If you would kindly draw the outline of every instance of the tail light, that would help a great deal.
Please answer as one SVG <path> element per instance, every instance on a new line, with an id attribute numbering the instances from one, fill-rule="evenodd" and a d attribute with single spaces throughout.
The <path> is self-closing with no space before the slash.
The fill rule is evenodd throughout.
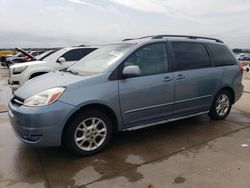
<path id="1" fill-rule="evenodd" d="M 239 64 L 240 71 L 242 74 L 244 70 L 242 64 Z"/>

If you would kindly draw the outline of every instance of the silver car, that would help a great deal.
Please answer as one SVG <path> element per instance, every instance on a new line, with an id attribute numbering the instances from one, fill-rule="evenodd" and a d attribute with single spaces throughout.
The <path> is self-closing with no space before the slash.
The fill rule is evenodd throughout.
<path id="1" fill-rule="evenodd" d="M 110 141 L 113 134 L 119 131 L 136 129 L 186 118 L 203 114 L 208 114 L 211 118 L 220 120 L 226 118 L 230 112 L 232 106 L 241 96 L 243 91 L 242 78 L 243 69 L 232 53 L 223 42 L 217 39 L 192 36 L 158 35 L 133 39 L 126 39 L 119 43 L 104 46 L 90 54 L 66 70 L 53 72 L 31 80 L 27 82 L 19 89 L 15 93 L 9 104 L 9 114 L 12 125 L 19 138 L 27 144 L 42 146 L 58 146 L 63 144 L 71 151 L 80 155 L 92 155 L 102 150 Z"/>

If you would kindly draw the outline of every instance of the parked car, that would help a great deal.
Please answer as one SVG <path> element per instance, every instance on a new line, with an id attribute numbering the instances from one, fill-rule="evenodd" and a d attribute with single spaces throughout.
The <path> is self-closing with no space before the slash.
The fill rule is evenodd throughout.
<path id="1" fill-rule="evenodd" d="M 2 66 L 7 66 L 9 69 L 9 65 L 10 66 L 17 63 L 22 63 L 27 62 L 33 60 L 31 61 L 41 60 L 48 56 L 57 50 L 50 50 L 43 52 L 45 51 L 34 51 L 28 52 L 24 51 L 21 49 L 17 49 L 17 50 L 21 51 L 16 54 L 12 56 L 7 57 L 9 56 L 4 57 L 2 62 Z M 26 55 L 28 54 L 29 56 Z"/>
<path id="2" fill-rule="evenodd" d="M 244 71 L 249 72 L 250 70 L 250 65 L 248 64 L 244 66 L 243 67 Z"/>
<path id="3" fill-rule="evenodd" d="M 12 90 L 14 91 L 21 86 L 27 81 L 33 78 L 52 71 L 67 68 L 74 63 L 79 60 L 93 51 L 97 49 L 97 47 L 72 47 L 68 48 L 65 48 L 61 49 L 39 61 L 31 61 L 26 63 L 16 64 L 11 66 L 9 72 L 9 84 Z"/>
<path id="4" fill-rule="evenodd" d="M 245 54 L 241 56 L 239 58 L 240 61 L 250 61 L 250 54 Z"/>
<path id="5" fill-rule="evenodd" d="M 28 53 L 34 57 L 38 56 L 44 53 L 46 51 L 43 50 L 39 50 L 41 51 L 29 51 Z"/>
<path id="6" fill-rule="evenodd" d="M 38 53 L 31 52 L 31 53 L 25 51 L 19 48 L 16 48 L 16 51 L 20 52 L 16 54 L 16 55 L 8 57 L 3 60 L 1 64 L 3 65 L 1 66 L 7 66 L 9 68 L 12 64 L 16 63 L 25 62 L 32 61 L 36 60 L 35 56 L 32 55 L 37 55 Z"/>
<path id="7" fill-rule="evenodd" d="M 36 60 L 42 60 L 53 53 L 57 51 L 58 50 L 48 50 L 43 53 L 39 55 L 35 56 Z"/>
<path id="8" fill-rule="evenodd" d="M 6 59 L 8 57 L 13 56 L 14 55 L 14 51 L 10 50 L 0 50 L 0 62 L 3 62 L 5 58 Z"/>
<path id="9" fill-rule="evenodd" d="M 222 41 L 216 39 L 191 36 L 160 35 L 136 39 L 128 39 L 116 44 L 108 45 L 100 48 L 65 70 L 52 72 L 29 81 L 16 91 L 9 104 L 9 115 L 11 123 L 19 138 L 26 143 L 39 146 L 58 146 L 62 144 L 74 153 L 85 156 L 94 154 L 100 151 L 110 142 L 112 135 L 118 131 L 131 130 L 191 117 L 207 113 L 211 118 L 219 120 L 227 117 L 233 104 L 241 97 L 243 91 L 242 78 L 243 69 L 231 52 Z"/>

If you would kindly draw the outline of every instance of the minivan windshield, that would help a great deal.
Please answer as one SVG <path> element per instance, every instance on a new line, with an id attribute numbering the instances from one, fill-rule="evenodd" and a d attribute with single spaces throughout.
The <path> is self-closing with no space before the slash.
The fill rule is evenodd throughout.
<path id="1" fill-rule="evenodd" d="M 81 74 L 95 74 L 104 72 L 107 68 L 122 57 L 127 52 L 133 47 L 136 45 L 132 43 L 124 43 L 122 44 L 115 44 L 104 46 L 96 50 L 85 57 L 83 58 L 79 61 L 68 68 L 68 72 L 69 71 Z"/>

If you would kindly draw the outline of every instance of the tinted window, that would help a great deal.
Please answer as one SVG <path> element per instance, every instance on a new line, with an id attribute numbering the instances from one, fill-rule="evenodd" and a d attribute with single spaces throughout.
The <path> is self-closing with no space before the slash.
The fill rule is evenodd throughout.
<path id="1" fill-rule="evenodd" d="M 175 61 L 175 70 L 181 70 L 196 69 L 201 68 L 210 67 L 210 58 L 204 44 L 199 43 L 183 42 L 173 42 L 172 44 L 174 53 Z"/>
<path id="2" fill-rule="evenodd" d="M 67 52 L 63 55 L 60 57 L 64 57 L 66 61 L 76 61 L 80 60 L 83 56 L 82 49 L 73 49 L 75 50 L 71 50 Z"/>
<path id="3" fill-rule="evenodd" d="M 127 60 L 124 65 L 124 67 L 131 65 L 137 65 L 140 67 L 141 71 L 141 76 L 157 74 L 159 74 L 163 73 L 167 71 L 166 62 L 167 62 L 167 58 L 166 45 L 164 44 L 154 44 L 145 47 L 137 51 L 130 56 Z"/>
<path id="4" fill-rule="evenodd" d="M 211 52 L 216 66 L 221 66 L 232 65 L 236 64 L 236 62 L 233 57 L 229 50 L 225 46 L 221 45 L 213 44 L 208 44 L 208 46 Z"/>
<path id="5" fill-rule="evenodd" d="M 82 57 L 86 56 L 87 55 L 97 49 L 95 48 L 83 48 L 82 51 L 83 55 L 82 53 L 83 56 Z"/>

